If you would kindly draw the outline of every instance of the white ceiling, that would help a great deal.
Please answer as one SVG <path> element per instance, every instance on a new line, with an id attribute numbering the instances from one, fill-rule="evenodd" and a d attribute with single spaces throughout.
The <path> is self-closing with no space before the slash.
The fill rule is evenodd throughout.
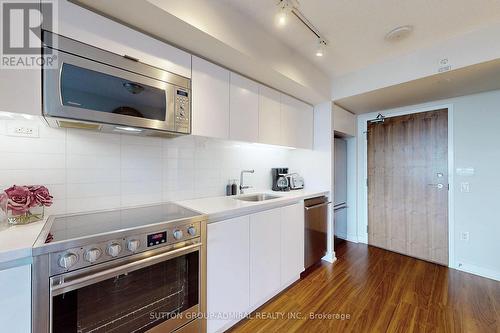
<path id="1" fill-rule="evenodd" d="M 274 18 L 277 10 L 276 4 L 279 0 L 205 0 L 209 2 L 225 2 L 242 13 L 249 16 L 270 33 L 277 37 L 315 63 L 331 77 L 342 75 L 375 63 L 381 62 L 435 44 L 452 37 L 500 21 L 500 1 L 496 0 L 350 0 L 299 0 L 301 11 L 324 35 L 329 42 L 327 57 L 317 58 L 314 54 L 317 39 L 293 16 L 286 27 L 280 28 L 276 26 Z M 397 42 L 388 42 L 384 40 L 384 35 L 395 27 L 408 24 L 414 26 L 414 31 L 407 39 Z"/>

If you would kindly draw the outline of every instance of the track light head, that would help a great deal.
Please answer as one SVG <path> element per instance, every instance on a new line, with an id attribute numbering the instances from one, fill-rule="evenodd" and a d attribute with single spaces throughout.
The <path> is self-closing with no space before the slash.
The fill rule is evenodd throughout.
<path id="1" fill-rule="evenodd" d="M 277 6 L 278 6 L 278 11 L 276 15 L 276 24 L 281 27 L 286 25 L 288 23 L 289 15 L 293 9 L 293 5 L 290 1 L 286 0 L 280 0 Z"/>
<path id="2" fill-rule="evenodd" d="M 327 42 L 324 39 L 320 38 L 318 40 L 318 47 L 317 47 L 315 55 L 318 57 L 322 57 L 325 55 L 326 51 Z"/>

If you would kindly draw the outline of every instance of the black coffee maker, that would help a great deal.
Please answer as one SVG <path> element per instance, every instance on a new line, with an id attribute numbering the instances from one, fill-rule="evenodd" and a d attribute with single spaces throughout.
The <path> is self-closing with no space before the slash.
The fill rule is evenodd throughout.
<path id="1" fill-rule="evenodd" d="M 288 191 L 290 190 L 288 178 L 286 176 L 288 173 L 289 168 L 273 168 L 271 169 L 272 175 L 272 190 L 275 191 Z"/>

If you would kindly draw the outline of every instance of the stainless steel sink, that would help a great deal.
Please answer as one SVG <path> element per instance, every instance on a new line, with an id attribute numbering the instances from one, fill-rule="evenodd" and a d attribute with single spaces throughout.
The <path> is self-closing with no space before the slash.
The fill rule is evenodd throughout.
<path id="1" fill-rule="evenodd" d="M 263 193 L 258 193 L 260 194 L 255 194 L 243 196 L 235 198 L 237 200 L 247 201 L 252 202 L 256 202 L 270 200 L 277 199 L 281 197 L 279 196 Z"/>

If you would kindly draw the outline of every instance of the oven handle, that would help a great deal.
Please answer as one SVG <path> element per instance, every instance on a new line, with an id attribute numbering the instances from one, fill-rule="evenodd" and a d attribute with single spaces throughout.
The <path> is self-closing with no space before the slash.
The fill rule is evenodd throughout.
<path id="1" fill-rule="evenodd" d="M 171 251 L 135 261 L 124 265 L 111 268 L 73 279 L 65 280 L 61 283 L 56 285 L 51 285 L 51 296 L 56 296 L 61 294 L 67 292 L 87 286 L 94 283 L 100 282 L 118 275 L 126 274 L 139 269 L 156 264 L 160 262 L 193 252 L 198 251 L 201 247 L 201 243 L 194 244 Z"/>

